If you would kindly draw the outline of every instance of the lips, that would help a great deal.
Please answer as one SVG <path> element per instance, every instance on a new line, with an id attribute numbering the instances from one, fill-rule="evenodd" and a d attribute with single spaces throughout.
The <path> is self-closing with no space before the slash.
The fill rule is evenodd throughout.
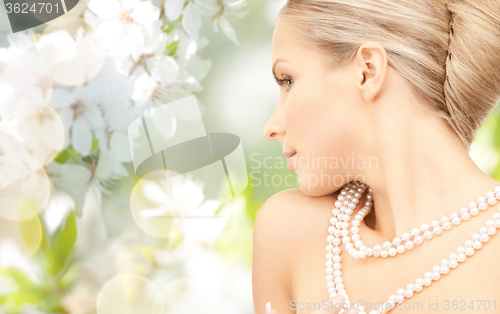
<path id="1" fill-rule="evenodd" d="M 296 152 L 297 151 L 293 151 L 291 152 L 284 152 L 283 154 L 289 159 L 288 162 L 289 169 L 294 172 L 296 172 L 293 168 Z"/>

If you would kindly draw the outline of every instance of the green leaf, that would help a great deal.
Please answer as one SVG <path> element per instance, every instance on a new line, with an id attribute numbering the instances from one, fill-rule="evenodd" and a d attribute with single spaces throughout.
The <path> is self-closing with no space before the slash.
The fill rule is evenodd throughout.
<path id="1" fill-rule="evenodd" d="M 73 149 L 72 146 L 67 146 L 69 147 L 65 150 L 61 152 L 56 156 L 55 161 L 62 164 L 66 163 L 69 158 L 71 158 L 73 159 L 80 156 L 80 154 Z M 98 141 L 95 139 L 94 137 L 95 141 Z"/>
<path id="2" fill-rule="evenodd" d="M 8 268 L 0 269 L 0 274 L 9 278 L 15 282 L 18 287 L 17 291 L 14 292 L 6 296 L 2 297 L 2 304 L 8 304 L 18 306 L 24 303 L 37 303 L 43 300 L 45 295 L 45 289 L 35 283 L 21 270 L 13 267 Z"/>
<path id="3" fill-rule="evenodd" d="M 76 238 L 77 233 L 76 228 L 76 220 L 73 210 L 66 218 L 66 219 L 58 228 L 55 232 L 50 242 L 51 250 L 52 251 L 49 255 L 50 268 L 49 271 L 52 274 L 57 274 L 63 269 L 66 264 L 67 258 L 73 248 Z"/>
<path id="4" fill-rule="evenodd" d="M 166 50 L 165 54 L 169 56 L 171 56 L 175 55 L 178 48 L 179 40 L 178 40 L 166 45 Z"/>
<path id="5" fill-rule="evenodd" d="M 162 32 L 169 34 L 169 33 L 175 29 L 174 25 L 171 23 L 169 23 L 169 24 L 165 26 L 162 28 Z"/>
<path id="6" fill-rule="evenodd" d="M 98 147 L 99 142 L 97 138 L 95 137 L 93 137 L 93 141 L 92 145 L 91 152 L 94 152 Z"/>
<path id="7" fill-rule="evenodd" d="M 494 142 L 494 147 L 498 150 L 500 150 L 500 113 L 498 116 L 497 114 L 496 126 L 495 126 L 493 142 Z"/>

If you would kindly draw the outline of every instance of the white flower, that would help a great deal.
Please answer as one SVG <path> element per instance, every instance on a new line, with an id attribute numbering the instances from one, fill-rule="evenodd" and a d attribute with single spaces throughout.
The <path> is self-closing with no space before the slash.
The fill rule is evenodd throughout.
<path id="1" fill-rule="evenodd" d="M 227 19 L 225 15 L 231 15 L 242 18 L 248 11 L 244 9 L 246 5 L 246 0 L 195 0 L 195 4 L 199 9 L 199 11 L 205 12 L 209 12 L 214 16 L 212 16 L 214 31 L 217 32 L 218 30 L 218 26 L 220 26 L 224 34 L 232 41 L 237 45 L 241 45 L 237 39 L 236 34 L 234 30 Z"/>
<path id="2" fill-rule="evenodd" d="M 44 65 L 37 56 L 22 49 L 18 49 L 15 45 L 8 48 L 0 48 L 0 86 L 9 86 L 36 101 L 41 102 L 48 102 L 50 98 L 51 94 L 52 81 L 50 76 Z M 23 41 L 30 40 L 23 37 L 18 37 L 18 40 Z"/>
<path id="3" fill-rule="evenodd" d="M 106 21 L 99 25 L 96 32 L 99 37 L 103 38 L 105 47 L 112 57 L 123 58 L 131 55 L 134 59 L 138 59 L 145 45 L 145 41 L 141 26 L 150 24 L 158 20 L 160 15 L 160 9 L 149 1 L 142 2 L 139 0 L 91 0 L 87 7 L 95 14 Z"/>
<path id="4" fill-rule="evenodd" d="M 0 143 L 6 153 L 18 152 L 28 154 L 43 165 L 50 163 L 62 148 L 64 139 L 64 130 L 62 122 L 56 112 L 49 106 L 40 100 L 36 101 L 18 92 L 9 93 L 0 108 Z"/>
<path id="5" fill-rule="evenodd" d="M 56 31 L 43 36 L 37 44 L 41 60 L 47 68 L 55 81 L 65 85 L 74 86 L 84 84 L 96 76 L 102 68 L 104 62 L 105 54 L 102 38 L 98 37 L 92 32 L 86 34 L 82 26 L 77 31 L 76 40 L 73 39 L 66 30 Z"/>

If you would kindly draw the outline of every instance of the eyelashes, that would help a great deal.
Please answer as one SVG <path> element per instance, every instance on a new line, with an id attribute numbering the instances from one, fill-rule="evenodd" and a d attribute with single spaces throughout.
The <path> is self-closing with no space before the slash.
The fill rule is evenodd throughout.
<path id="1" fill-rule="evenodd" d="M 290 78 L 279 79 L 275 77 L 274 78 L 276 82 L 280 87 L 282 86 L 286 86 L 287 88 L 287 90 L 289 90 L 294 81 Z"/>

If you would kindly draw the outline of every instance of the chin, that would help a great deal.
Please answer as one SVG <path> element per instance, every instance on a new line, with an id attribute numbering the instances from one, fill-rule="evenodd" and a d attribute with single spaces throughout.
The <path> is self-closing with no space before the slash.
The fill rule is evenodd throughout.
<path id="1" fill-rule="evenodd" d="M 301 191 L 305 194 L 309 196 L 316 197 L 328 195 L 333 193 L 340 188 L 330 183 L 323 182 L 324 184 L 317 183 L 313 180 L 308 180 L 308 178 L 313 178 L 318 177 L 314 174 L 309 175 L 305 175 L 305 177 L 299 176 L 299 186 Z"/>

